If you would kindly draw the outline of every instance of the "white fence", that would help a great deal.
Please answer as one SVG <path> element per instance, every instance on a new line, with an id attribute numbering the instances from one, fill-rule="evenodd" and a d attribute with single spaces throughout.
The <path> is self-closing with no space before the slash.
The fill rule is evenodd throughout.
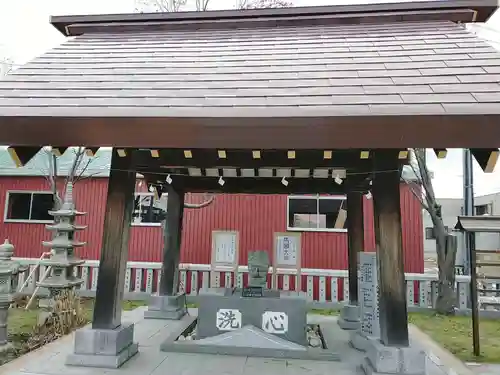
<path id="1" fill-rule="evenodd" d="M 268 285 L 283 290 L 294 290 L 297 283 L 297 277 L 301 278 L 302 289 L 306 292 L 311 303 L 319 307 L 338 307 L 340 303 L 348 300 L 348 274 L 347 270 L 301 269 L 301 277 L 294 270 L 277 269 L 277 277 L 274 281 L 279 285 L 273 285 L 272 269 L 269 269 Z M 179 288 L 192 297 L 197 295 L 200 289 L 205 289 L 211 287 L 229 286 L 241 287 L 247 283 L 248 266 L 239 266 L 236 273 L 229 269 L 220 269 L 211 273 L 210 265 L 196 264 L 180 264 Z M 125 290 L 126 298 L 139 299 L 145 298 L 158 290 L 161 268 L 161 263 L 137 262 L 128 262 L 125 280 Z M 437 274 L 422 274 L 406 273 L 406 284 L 407 298 L 409 310 L 432 309 L 437 297 Z M 92 295 L 97 286 L 98 271 L 99 261 L 87 261 L 76 269 L 74 275 L 83 278 L 84 282 L 80 289 L 83 294 Z M 468 292 L 470 280 L 468 276 L 456 276 L 457 308 L 462 311 L 468 311 Z M 33 278 L 29 283 L 25 291 L 29 293 L 34 289 L 35 283 L 45 272 L 43 265 L 35 273 Z M 17 260 L 33 269 L 40 260 L 30 259 L 17 258 Z M 20 286 L 29 272 L 25 272 L 19 279 Z M 490 283 L 487 288 L 495 290 L 497 284 Z"/>

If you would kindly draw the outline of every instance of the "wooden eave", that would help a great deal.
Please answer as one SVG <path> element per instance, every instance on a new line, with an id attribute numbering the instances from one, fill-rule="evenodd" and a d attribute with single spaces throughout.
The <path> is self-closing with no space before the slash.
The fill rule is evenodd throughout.
<path id="1" fill-rule="evenodd" d="M 315 110 L 299 109 L 296 117 L 291 117 L 293 109 L 262 108 L 236 111 L 232 109 L 213 111 L 213 117 L 208 117 L 210 111 L 200 113 L 200 117 L 173 117 L 171 110 L 158 108 L 150 111 L 151 116 L 126 116 L 126 112 L 135 112 L 132 108 L 121 108 L 120 113 L 124 117 L 116 117 L 111 114 L 118 111 L 112 107 L 94 110 L 103 116 L 91 116 L 93 109 L 73 108 L 74 116 L 50 116 L 49 113 L 60 112 L 61 108 L 37 108 L 37 116 L 30 117 L 17 108 L 17 116 L 0 115 L 0 129 L 9 129 L 0 132 L 0 143 L 18 146 L 61 144 L 79 144 L 100 147 L 162 148 L 224 148 L 231 147 L 245 149 L 309 149 L 388 148 L 498 148 L 500 136 L 500 113 L 454 114 L 429 115 L 421 114 L 362 115 L 358 116 L 336 114 L 334 109 L 321 112 L 330 112 L 332 116 L 314 116 Z M 491 111 L 500 112 L 500 105 L 496 109 L 490 107 Z M 224 112 L 232 112 L 227 117 L 223 117 Z M 154 118 L 151 112 L 159 112 Z M 303 116 L 308 112 L 314 112 L 309 116 Z"/>
<path id="2" fill-rule="evenodd" d="M 466 232 L 489 232 L 496 233 L 500 232 L 500 216 L 494 216 L 483 215 L 479 216 L 458 216 L 458 220 L 455 229 Z"/>
<path id="3" fill-rule="evenodd" d="M 355 25 L 380 23 L 431 21 L 450 21 L 458 23 L 470 23 L 475 22 L 478 13 L 471 9 L 447 9 L 445 10 L 391 11 L 380 13 L 371 12 L 351 14 L 332 14 L 309 16 L 304 15 L 283 17 L 258 17 L 250 19 L 228 19 L 224 18 L 210 21 L 202 20 L 178 21 L 174 22 L 164 21 L 131 22 L 75 23 L 66 26 L 67 34 L 72 37 L 89 33 L 109 33 L 159 31 L 159 30 L 172 31 L 215 30 L 248 27 L 253 28 L 298 26 L 345 25 Z"/>
<path id="4" fill-rule="evenodd" d="M 392 12 L 443 11 L 452 10 L 452 11 L 468 9 L 476 12 L 475 22 L 486 22 L 498 7 L 498 2 L 494 0 L 452 0 L 450 1 L 438 1 L 389 3 L 327 6 L 282 8 L 274 9 L 253 9 L 241 11 L 237 10 L 232 10 L 196 12 L 182 12 L 148 13 L 93 15 L 61 16 L 51 16 L 50 23 L 66 36 L 72 35 L 67 27 L 74 24 L 92 24 L 131 23 L 164 22 L 192 22 L 194 26 L 198 21 L 208 23 L 223 20 L 233 20 L 239 22 L 243 25 L 247 21 L 263 18 L 297 17 L 314 17 L 318 18 L 327 15 L 337 15 L 350 17 L 354 20 L 361 20 L 360 14 L 380 14 Z"/>

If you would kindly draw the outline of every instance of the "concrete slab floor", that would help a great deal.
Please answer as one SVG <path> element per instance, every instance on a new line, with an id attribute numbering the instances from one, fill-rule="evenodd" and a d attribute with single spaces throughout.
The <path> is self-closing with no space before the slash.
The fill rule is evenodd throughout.
<path id="1" fill-rule="evenodd" d="M 471 363 L 467 363 L 467 365 L 475 375 L 499 375 L 500 373 L 500 364 L 489 364 Z"/>
<path id="2" fill-rule="evenodd" d="M 332 362 L 274 359 L 195 354 L 169 353 L 160 352 L 159 345 L 177 325 L 178 321 L 147 320 L 143 319 L 144 312 L 146 308 L 142 307 L 132 311 L 123 313 L 123 320 L 135 323 L 134 340 L 139 343 L 139 353 L 119 369 L 101 369 L 65 366 L 64 362 L 66 357 L 73 349 L 73 335 L 69 335 L 0 367 L 0 375 L 101 375 L 118 373 L 122 375 L 134 374 L 149 375 L 162 375 L 166 373 L 180 375 L 240 375 L 244 374 L 275 375 L 362 375 L 358 367 L 365 355 L 353 349 L 348 344 L 349 333 L 339 329 L 335 346 L 342 358 L 342 362 Z M 430 361 L 429 375 L 450 375 L 448 369 L 438 360 L 439 366 Z M 336 317 L 311 315 L 307 317 L 309 323 L 319 323 L 326 321 L 336 320 Z M 197 314 L 196 309 L 190 309 L 190 314 Z M 481 375 L 490 375 L 489 372 Z M 420 343 L 426 347 L 425 342 Z"/>

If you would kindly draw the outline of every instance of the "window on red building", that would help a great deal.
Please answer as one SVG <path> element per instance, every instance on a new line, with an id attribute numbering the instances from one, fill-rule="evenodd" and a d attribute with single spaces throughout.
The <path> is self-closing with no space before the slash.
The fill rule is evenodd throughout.
<path id="1" fill-rule="evenodd" d="M 47 212 L 53 209 L 54 202 L 52 193 L 48 192 L 35 192 L 13 191 L 9 191 L 7 194 L 7 203 L 4 221 L 9 222 L 53 222 L 53 217 Z"/>
<path id="2" fill-rule="evenodd" d="M 167 194 L 162 195 L 160 200 L 155 199 L 153 193 L 135 193 L 135 204 L 132 221 L 132 224 L 137 225 L 160 225 L 165 216 L 166 210 L 166 206 Z"/>
<path id="3" fill-rule="evenodd" d="M 345 196 L 289 196 L 288 199 L 287 216 L 288 220 L 287 229 L 298 231 L 323 231 L 344 232 L 347 230 L 346 221 L 342 217 L 346 212 L 346 200 Z"/>

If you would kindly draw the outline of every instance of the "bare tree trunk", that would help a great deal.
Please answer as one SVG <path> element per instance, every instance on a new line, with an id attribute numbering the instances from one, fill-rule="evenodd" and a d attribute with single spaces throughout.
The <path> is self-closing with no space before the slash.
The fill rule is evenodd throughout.
<path id="1" fill-rule="evenodd" d="M 436 251 L 439 274 L 438 281 L 438 297 L 436 303 L 435 309 L 437 313 L 447 315 L 454 314 L 456 305 L 455 280 L 455 266 L 457 247 L 457 243 L 456 239 L 453 235 L 449 234 L 443 222 L 441 208 L 435 196 L 432 183 L 432 178 L 426 164 L 425 149 L 413 149 L 414 162 L 409 164 L 418 180 L 417 186 L 407 182 L 414 195 L 420 202 L 422 206 L 429 214 L 433 224 L 433 229 L 436 242 Z"/>
<path id="2" fill-rule="evenodd" d="M 47 179 L 50 185 L 50 187 L 53 197 L 53 209 L 58 210 L 62 204 L 62 200 L 59 194 L 57 187 L 57 178 L 58 172 L 57 161 L 57 157 L 47 150 L 47 155 L 49 163 L 49 167 Z"/>
<path id="3" fill-rule="evenodd" d="M 438 286 L 438 294 L 435 308 L 437 313 L 447 315 L 451 315 L 455 314 L 456 302 L 455 275 L 455 264 L 457 248 L 457 238 L 449 233 L 439 239 L 436 239 L 436 246 L 439 247 L 438 252 L 438 267 L 439 271 Z M 441 254 L 445 256 L 440 256 Z"/>

